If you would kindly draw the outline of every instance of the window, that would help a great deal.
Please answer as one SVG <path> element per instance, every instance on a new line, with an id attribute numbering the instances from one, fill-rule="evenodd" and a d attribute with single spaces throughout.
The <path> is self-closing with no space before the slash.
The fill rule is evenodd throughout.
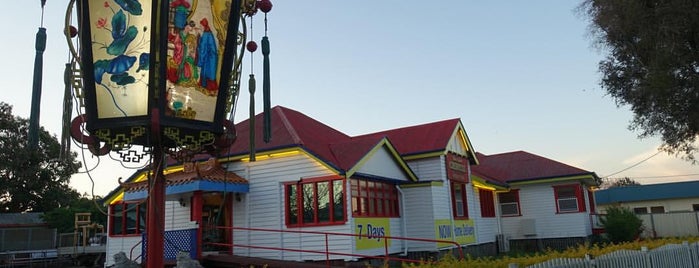
<path id="1" fill-rule="evenodd" d="M 351 179 L 352 214 L 356 217 L 400 217 L 399 209 L 398 194 L 394 184 L 388 183 L 356 179 Z"/>
<path id="2" fill-rule="evenodd" d="M 637 214 L 648 214 L 648 209 L 645 207 L 637 207 L 633 209 L 634 213 Z"/>
<path id="3" fill-rule="evenodd" d="M 342 179 L 337 177 L 321 178 L 305 180 L 285 184 L 286 222 L 287 226 L 311 226 L 337 224 L 344 223 L 346 219 L 345 215 L 344 184 Z"/>
<path id="4" fill-rule="evenodd" d="M 573 184 L 571 185 L 565 185 L 553 186 L 556 203 L 557 213 L 565 213 L 580 212 L 584 212 L 586 208 L 585 207 L 584 198 L 582 188 L 580 184 Z"/>
<path id="5" fill-rule="evenodd" d="M 454 218 L 468 218 L 468 211 L 466 193 L 466 183 L 452 181 L 451 183 L 452 205 Z"/>
<path id="6" fill-rule="evenodd" d="M 693 204 L 692 207 L 693 211 L 699 211 L 699 204 Z"/>
<path id="7" fill-rule="evenodd" d="M 479 195 L 481 212 L 481 216 L 485 218 L 490 218 L 495 217 L 495 211 L 494 202 L 493 191 L 486 190 L 482 189 L 478 189 Z"/>
<path id="8" fill-rule="evenodd" d="M 652 206 L 651 208 L 650 206 L 651 213 L 665 213 L 664 207 L 662 206 Z"/>
<path id="9" fill-rule="evenodd" d="M 498 197 L 500 204 L 501 212 L 501 216 L 521 216 L 519 201 L 519 190 L 515 189 L 505 193 L 498 193 Z"/>
<path id="10" fill-rule="evenodd" d="M 146 208 L 145 203 L 127 202 L 121 202 L 110 205 L 111 213 L 109 218 L 110 224 L 109 232 L 110 236 L 130 236 L 139 235 L 144 232 L 145 228 L 146 212 Z"/>

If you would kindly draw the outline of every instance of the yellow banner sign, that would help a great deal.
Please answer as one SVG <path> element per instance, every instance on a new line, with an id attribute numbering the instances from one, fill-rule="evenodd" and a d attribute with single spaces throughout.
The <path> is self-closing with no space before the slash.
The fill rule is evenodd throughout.
<path id="1" fill-rule="evenodd" d="M 475 225 L 473 220 L 454 220 L 452 225 L 452 221 L 448 219 L 442 219 L 440 220 L 435 220 L 435 236 L 437 240 L 444 240 L 453 241 L 462 245 L 474 243 L 476 242 Z M 437 243 L 438 248 L 451 246 L 454 244 L 446 243 Z"/>
<path id="2" fill-rule="evenodd" d="M 385 241 L 385 236 L 390 236 L 390 222 L 388 218 L 354 218 L 355 226 L 355 234 L 360 235 L 360 236 L 355 237 L 356 250 L 364 250 L 369 249 L 382 248 L 386 245 L 390 247 L 391 241 Z"/>

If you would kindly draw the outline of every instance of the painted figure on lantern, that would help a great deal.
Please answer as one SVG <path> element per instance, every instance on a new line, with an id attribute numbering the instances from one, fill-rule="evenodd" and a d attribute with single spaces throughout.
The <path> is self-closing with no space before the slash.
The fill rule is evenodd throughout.
<path id="1" fill-rule="evenodd" d="M 215 39 L 210 27 L 207 19 L 203 18 L 200 22 L 203 29 L 198 48 L 198 65 L 201 69 L 200 85 L 208 90 L 207 94 L 215 95 L 218 90 L 217 78 L 218 52 Z"/>

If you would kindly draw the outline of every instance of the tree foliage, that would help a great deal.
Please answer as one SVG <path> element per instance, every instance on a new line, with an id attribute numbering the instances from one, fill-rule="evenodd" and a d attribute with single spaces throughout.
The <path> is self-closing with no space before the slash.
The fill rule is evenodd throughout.
<path id="1" fill-rule="evenodd" d="M 663 142 L 662 150 L 680 155 L 689 160 L 695 161 L 694 155 L 699 150 L 694 142 L 699 134 L 699 15 L 699 2 L 689 0 L 641 0 L 585 0 L 579 8 L 591 21 L 591 31 L 596 44 L 608 52 L 607 57 L 598 64 L 602 77 L 600 84 L 615 100 L 618 106 L 629 105 L 635 117 L 628 128 L 639 132 L 639 137 L 660 136 Z"/>
<path id="2" fill-rule="evenodd" d="M 39 142 L 37 150 L 30 150 L 26 148 L 29 120 L 13 116 L 12 111 L 12 106 L 0 101 L 0 213 L 17 212 L 44 212 L 68 205 L 73 200 L 79 199 L 80 195 L 68 185 L 70 176 L 80 168 L 80 163 L 75 161 L 76 155 L 73 153 L 64 160 L 59 160 L 60 145 L 56 138 L 48 133 L 45 129 L 41 128 L 39 135 Z"/>
<path id="3" fill-rule="evenodd" d="M 78 199 L 73 200 L 69 205 L 63 207 L 57 208 L 43 214 L 43 220 L 48 224 L 50 228 L 56 228 L 59 233 L 73 232 L 75 224 L 75 213 L 87 212 L 91 213 L 91 221 L 106 227 L 107 216 L 103 213 L 107 212 L 107 208 L 94 200 L 100 197 L 91 198 L 86 195 L 84 195 Z"/>
<path id="4" fill-rule="evenodd" d="M 615 179 L 606 183 L 605 188 L 625 187 L 628 186 L 636 186 L 641 185 L 640 183 L 628 177 L 623 177 L 625 178 Z"/>
<path id="5" fill-rule="evenodd" d="M 637 238 L 643 230 L 643 221 L 628 208 L 619 206 L 613 206 L 606 209 L 606 215 L 600 218 L 600 222 L 604 227 L 609 240 L 614 243 L 626 242 L 631 241 Z"/>

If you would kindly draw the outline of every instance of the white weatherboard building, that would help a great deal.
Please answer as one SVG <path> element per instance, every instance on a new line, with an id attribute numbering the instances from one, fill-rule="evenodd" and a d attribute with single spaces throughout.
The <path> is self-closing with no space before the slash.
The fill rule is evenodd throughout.
<path id="1" fill-rule="evenodd" d="M 507 240 L 544 240 L 554 238 L 587 238 L 591 233 L 589 214 L 595 210 L 588 190 L 594 183 L 595 174 L 525 152 L 518 152 L 489 156 L 475 152 L 460 120 L 453 119 L 351 137 L 294 110 L 278 106 L 272 109 L 272 141 L 263 143 L 261 128 L 256 131 L 254 161 L 250 160 L 250 139 L 241 134 L 228 152 L 216 158 L 208 158 L 196 163 L 172 163 L 166 171 L 167 186 L 166 227 L 165 233 L 166 260 L 173 260 L 178 251 L 189 251 L 192 258 L 203 258 L 210 252 L 227 252 L 234 255 L 296 261 L 325 260 L 328 251 L 332 260 L 355 260 L 367 256 L 432 252 L 459 246 L 470 252 L 493 254 L 507 248 Z M 145 209 L 143 201 L 147 196 L 147 173 L 140 170 L 105 199 L 110 205 L 108 257 L 122 250 L 134 260 L 141 255 L 144 242 Z M 236 125 L 237 133 L 249 133 L 249 119 Z M 254 118 L 261 123 L 262 114 Z"/>

